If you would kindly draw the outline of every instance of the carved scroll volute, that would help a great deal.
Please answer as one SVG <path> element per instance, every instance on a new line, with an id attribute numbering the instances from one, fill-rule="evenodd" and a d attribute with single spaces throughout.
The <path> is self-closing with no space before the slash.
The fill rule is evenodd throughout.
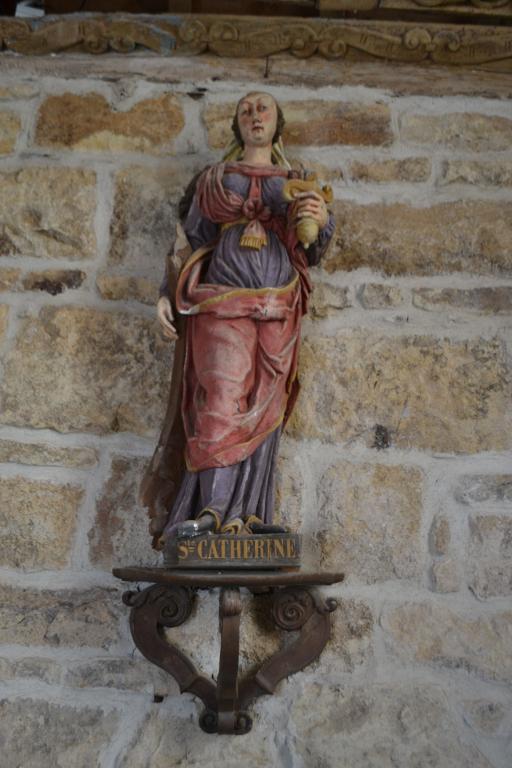
<path id="1" fill-rule="evenodd" d="M 272 694 L 281 680 L 299 671 L 319 657 L 329 638 L 331 626 L 330 613 L 336 609 L 338 603 L 333 599 L 325 600 L 315 589 L 304 587 L 287 587 L 276 591 L 273 602 L 272 615 L 277 626 L 286 631 L 299 631 L 299 636 L 295 641 L 282 648 L 269 659 L 261 665 L 260 669 L 240 686 L 239 700 L 241 708 L 245 708 L 251 700 L 265 694 Z"/>
<path id="2" fill-rule="evenodd" d="M 123 601 L 127 606 L 139 608 L 146 607 L 146 614 L 152 618 L 156 625 L 164 627 L 176 627 L 183 623 L 189 616 L 192 608 L 193 594 L 191 590 L 185 587 L 176 587 L 154 586 L 139 592 L 128 591 L 123 594 Z"/>
<path id="3" fill-rule="evenodd" d="M 212 681 L 200 674 L 186 655 L 166 638 L 164 629 L 180 626 L 190 615 L 195 595 L 189 587 L 153 585 L 140 592 L 129 591 L 123 594 L 123 602 L 132 608 L 130 616 L 130 628 L 135 645 L 148 660 L 157 665 L 174 677 L 178 684 L 181 692 L 190 692 L 201 698 L 207 710 L 216 711 L 216 686 Z"/>
<path id="4" fill-rule="evenodd" d="M 303 588 L 286 588 L 278 591 L 274 598 L 272 610 L 273 618 L 278 627 L 287 631 L 292 631 L 301 629 L 309 618 L 312 616 L 315 610 L 315 602 L 311 593 L 307 590 Z"/>
<path id="5" fill-rule="evenodd" d="M 177 34 L 177 40 L 179 49 L 182 54 L 196 55 L 206 51 L 208 48 L 208 30 L 205 24 L 200 19 L 191 19 L 184 22 L 179 28 Z"/>

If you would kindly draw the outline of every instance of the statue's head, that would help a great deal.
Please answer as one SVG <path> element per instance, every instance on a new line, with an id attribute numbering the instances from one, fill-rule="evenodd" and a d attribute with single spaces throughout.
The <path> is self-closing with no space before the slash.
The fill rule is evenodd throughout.
<path id="1" fill-rule="evenodd" d="M 255 91 L 247 94 L 238 102 L 232 125 L 232 129 L 236 140 L 240 147 L 251 146 L 270 146 L 279 141 L 285 124 L 283 113 L 273 96 L 265 92 Z"/>

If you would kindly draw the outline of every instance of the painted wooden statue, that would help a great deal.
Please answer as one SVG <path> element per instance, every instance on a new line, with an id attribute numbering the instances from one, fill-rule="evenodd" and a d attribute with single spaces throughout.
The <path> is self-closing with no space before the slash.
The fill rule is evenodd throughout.
<path id="1" fill-rule="evenodd" d="M 180 222 L 173 256 L 169 260 L 157 310 L 164 335 L 176 343 L 170 398 L 161 438 L 141 486 L 141 502 L 149 508 L 154 545 L 160 549 L 177 537 L 188 537 L 208 531 L 230 533 L 272 533 L 284 530 L 273 523 L 275 468 L 280 434 L 294 405 L 298 391 L 297 368 L 301 318 L 306 311 L 311 286 L 307 266 L 319 263 L 335 230 L 333 216 L 327 211 L 328 188 L 321 190 L 302 172 L 292 170 L 285 158 L 281 137 L 284 121 L 281 109 L 270 94 L 252 91 L 239 101 L 233 122 L 234 142 L 223 161 L 206 168 L 191 184 L 180 204 Z"/>

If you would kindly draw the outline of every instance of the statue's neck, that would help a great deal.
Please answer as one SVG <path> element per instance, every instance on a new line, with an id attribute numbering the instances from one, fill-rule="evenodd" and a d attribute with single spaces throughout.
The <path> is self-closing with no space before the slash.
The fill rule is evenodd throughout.
<path id="1" fill-rule="evenodd" d="M 271 165 L 272 163 L 271 155 L 272 149 L 271 145 L 263 147 L 251 146 L 244 146 L 242 161 L 248 165 L 260 166 Z"/>
<path id="2" fill-rule="evenodd" d="M 261 165 L 251 165 L 242 160 L 242 161 L 227 162 L 224 167 L 224 172 L 231 173 L 240 173 L 247 176 L 254 177 L 262 177 L 278 176 L 288 178 L 290 172 L 280 166 L 271 164 Z"/>

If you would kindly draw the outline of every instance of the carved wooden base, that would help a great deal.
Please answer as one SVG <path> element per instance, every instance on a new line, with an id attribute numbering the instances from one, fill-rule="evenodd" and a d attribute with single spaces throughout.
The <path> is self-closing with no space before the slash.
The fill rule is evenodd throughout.
<path id="1" fill-rule="evenodd" d="M 252 719 L 247 710 L 251 702 L 259 696 L 273 694 L 280 681 L 305 667 L 319 657 L 330 636 L 330 614 L 338 607 L 335 599 L 322 597 L 312 584 L 341 583 L 344 574 L 248 573 L 213 574 L 209 580 L 206 573 L 186 573 L 164 569 L 134 569 L 114 569 L 114 575 L 127 580 L 152 580 L 162 571 L 160 582 L 139 591 L 124 592 L 123 602 L 131 607 L 130 626 L 134 642 L 143 655 L 175 678 L 182 692 L 191 692 L 202 700 L 205 708 L 200 718 L 200 726 L 205 732 L 241 735 L 251 731 Z M 226 577 L 220 591 L 219 610 L 221 645 L 217 683 L 202 675 L 184 653 L 166 639 L 164 629 L 179 626 L 189 617 L 198 588 L 217 586 L 221 576 Z M 255 592 L 272 592 L 272 617 L 276 626 L 285 631 L 298 631 L 298 638 L 278 651 L 261 665 L 257 671 L 240 680 L 238 672 L 239 650 L 239 632 L 242 610 L 238 580 Z M 211 629 L 205 626 L 205 636 Z"/>

